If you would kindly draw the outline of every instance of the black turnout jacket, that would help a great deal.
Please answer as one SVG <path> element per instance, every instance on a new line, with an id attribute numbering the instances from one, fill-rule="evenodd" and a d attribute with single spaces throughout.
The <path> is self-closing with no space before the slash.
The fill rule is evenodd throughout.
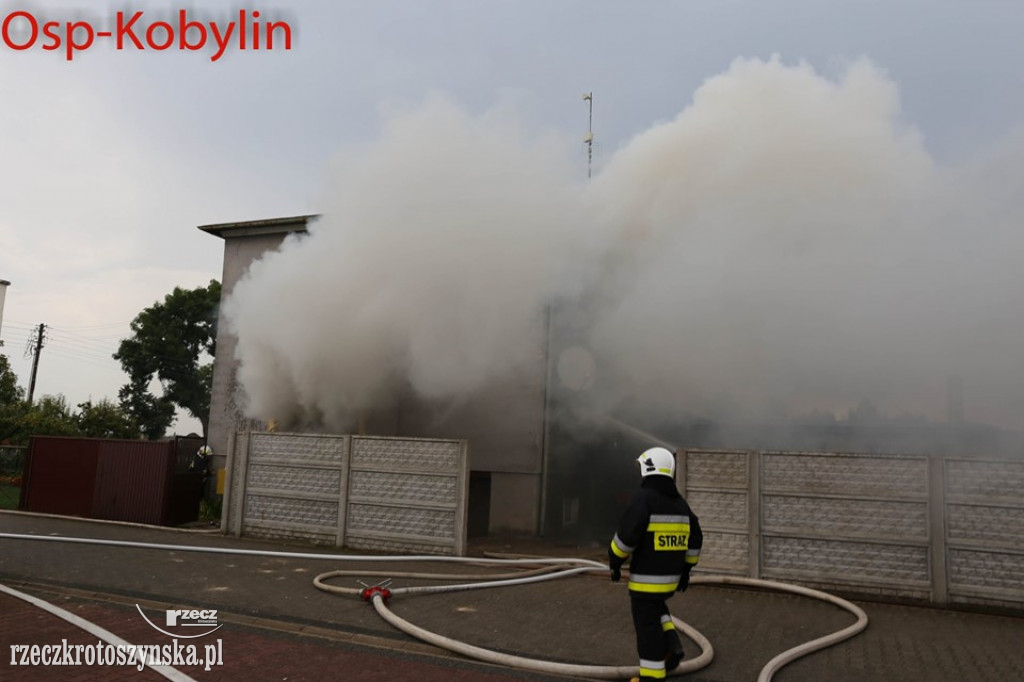
<path id="1" fill-rule="evenodd" d="M 673 479 L 664 475 L 650 475 L 643 479 L 640 490 L 635 494 L 622 517 L 609 548 L 609 566 L 617 570 L 631 555 L 629 589 L 633 597 L 665 598 L 685 589 L 688 584 L 690 571 L 698 563 L 703 542 L 703 536 L 698 519 L 677 489 Z"/>

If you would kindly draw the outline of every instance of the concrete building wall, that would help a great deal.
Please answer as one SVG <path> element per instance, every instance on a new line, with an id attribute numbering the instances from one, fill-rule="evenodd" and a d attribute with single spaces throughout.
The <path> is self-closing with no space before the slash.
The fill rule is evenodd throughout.
<path id="1" fill-rule="evenodd" d="M 303 232 L 311 216 L 300 216 L 294 218 L 203 226 L 199 228 L 223 239 L 222 301 L 226 299 L 252 263 L 266 253 L 277 249 L 288 235 Z M 237 338 L 229 332 L 221 311 L 218 318 L 217 347 L 212 384 L 209 424 L 208 443 L 214 452 L 214 468 L 222 468 L 226 464 L 229 435 L 245 421 L 238 403 L 237 377 L 238 363 L 235 357 Z"/>
<path id="2" fill-rule="evenodd" d="M 504 532 L 534 534 L 538 528 L 542 477 L 538 474 L 498 473 L 491 474 L 490 505 L 490 533 Z"/>
<path id="3" fill-rule="evenodd" d="M 451 401 L 425 401 L 416 397 L 400 401 L 398 416 L 398 435 L 405 437 L 450 438 L 468 439 L 470 443 L 470 465 L 473 472 L 490 472 L 490 530 L 533 533 L 537 530 L 543 459 L 547 365 L 546 360 L 546 330 L 543 318 L 539 316 L 531 331 L 531 345 L 536 348 L 533 362 L 508 379 L 494 383 L 473 394 Z"/>
<path id="4" fill-rule="evenodd" d="M 546 331 L 543 317 L 539 315 L 529 332 L 529 344 L 534 350 L 532 362 L 509 376 L 500 379 L 473 393 L 449 400 L 435 401 L 409 396 L 399 402 L 398 428 L 402 435 L 419 434 L 424 437 L 465 438 L 471 441 L 471 466 L 472 470 L 524 474 L 539 474 L 541 470 L 541 451 L 543 446 L 546 375 Z"/>

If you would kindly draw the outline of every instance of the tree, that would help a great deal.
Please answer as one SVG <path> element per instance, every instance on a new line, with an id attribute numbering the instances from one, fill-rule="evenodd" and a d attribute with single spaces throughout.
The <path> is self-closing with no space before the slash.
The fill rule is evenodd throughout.
<path id="1" fill-rule="evenodd" d="M 27 442 L 28 435 L 71 436 L 80 436 L 76 421 L 64 395 L 44 395 L 30 406 L 26 406 L 27 410 L 22 417 L 21 423 L 22 431 L 18 434 Z"/>
<path id="2" fill-rule="evenodd" d="M 25 445 L 31 436 L 79 436 L 103 438 L 138 438 L 139 430 L 134 420 L 118 405 L 106 398 L 97 403 L 90 400 L 79 404 L 77 413 L 72 411 L 63 395 L 47 395 L 30 405 L 25 399 L 25 391 L 17 384 L 17 377 L 11 369 L 7 358 L 0 355 L 0 442 L 8 441 L 16 445 Z"/>
<path id="3" fill-rule="evenodd" d="M 8 358 L 4 355 L 0 355 L 0 405 L 4 405 L 16 403 L 24 400 L 24 390 L 17 383 L 17 377 L 11 368 Z"/>
<path id="4" fill-rule="evenodd" d="M 129 415 L 117 404 L 106 398 L 95 404 L 90 400 L 78 405 L 78 412 L 73 416 L 78 432 L 84 437 L 131 439 L 139 437 L 139 429 L 133 418 Z"/>
<path id="5" fill-rule="evenodd" d="M 11 368 L 8 358 L 0 354 L 0 442 L 13 438 L 19 430 L 24 411 L 23 401 L 26 393 L 18 384 L 16 375 Z"/>
<path id="6" fill-rule="evenodd" d="M 180 407 L 201 422 L 204 436 L 207 432 L 213 362 L 202 363 L 204 355 L 212 359 L 215 354 L 216 320 L 221 291 L 220 282 L 212 279 L 208 286 L 187 290 L 177 287 L 161 301 L 143 310 L 131 323 L 132 337 L 122 340 L 114 356 L 131 379 L 119 392 L 121 408 L 137 423 L 140 432 L 150 438 L 161 438 L 173 420 L 175 406 Z M 155 377 L 162 387 L 162 395 L 156 396 L 149 389 Z"/>
<path id="7" fill-rule="evenodd" d="M 133 379 L 119 390 L 119 404 L 124 413 L 130 417 L 136 426 L 137 434 L 147 439 L 154 440 L 162 438 L 168 428 L 174 420 L 175 414 L 175 405 L 168 398 L 161 396 L 154 396 L 148 389 L 152 375 L 137 379 Z"/>

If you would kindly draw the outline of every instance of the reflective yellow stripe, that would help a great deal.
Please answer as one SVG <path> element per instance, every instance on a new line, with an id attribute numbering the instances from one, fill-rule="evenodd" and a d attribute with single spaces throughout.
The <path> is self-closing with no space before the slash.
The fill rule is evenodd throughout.
<path id="1" fill-rule="evenodd" d="M 671 631 L 676 629 L 674 623 L 670 620 L 662 623 L 662 627 L 663 631 Z"/>
<path id="2" fill-rule="evenodd" d="M 694 565 L 698 564 L 699 560 L 699 555 L 696 555 L 692 556 L 687 556 L 685 560 L 687 564 Z"/>
<path id="3" fill-rule="evenodd" d="M 659 523 L 653 522 L 648 524 L 647 529 L 649 531 L 663 531 L 683 533 L 689 533 L 690 529 L 690 525 L 687 523 Z"/>
<path id="4" fill-rule="evenodd" d="M 653 669 L 644 667 L 640 667 L 640 672 L 641 678 L 658 679 L 665 679 L 667 674 L 665 669 Z"/>
<path id="5" fill-rule="evenodd" d="M 633 591 L 651 593 L 671 593 L 675 591 L 678 586 L 678 583 L 657 584 L 653 583 L 639 583 L 630 581 L 628 584 L 628 589 Z"/>
<path id="6" fill-rule="evenodd" d="M 625 559 L 629 557 L 629 553 L 623 551 L 618 547 L 617 543 L 613 540 L 610 545 L 612 551 L 617 557 Z"/>

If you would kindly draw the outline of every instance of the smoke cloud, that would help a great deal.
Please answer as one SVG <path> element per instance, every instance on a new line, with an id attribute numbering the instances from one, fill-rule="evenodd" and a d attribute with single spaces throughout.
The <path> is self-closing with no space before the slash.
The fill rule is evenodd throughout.
<path id="1" fill-rule="evenodd" d="M 385 403 L 400 389 L 428 397 L 455 397 L 511 377 L 545 350 L 537 330 L 551 301 L 576 301 L 588 311 L 582 339 L 595 356 L 597 379 L 587 390 L 603 408 L 625 401 L 706 413 L 724 405 L 751 416 L 821 410 L 840 413 L 867 399 L 887 411 L 944 419 L 949 377 L 963 382 L 967 418 L 1018 429 L 1024 409 L 1024 344 L 1022 204 L 1024 133 L 960 168 L 939 165 L 929 156 L 921 135 L 902 116 L 896 84 L 868 61 L 855 62 L 834 82 L 804 64 L 789 66 L 773 60 L 737 60 L 726 72 L 706 81 L 675 120 L 652 127 L 625 144 L 586 184 L 573 153 L 578 140 L 534 135 L 517 125 L 514 112 L 497 110 L 473 117 L 441 98 L 389 115 L 379 140 L 339 157 L 322 216 L 307 235 L 256 262 L 227 305 L 228 319 L 239 339 L 240 376 L 252 415 L 341 425 L 353 410 Z"/>
<path id="2" fill-rule="evenodd" d="M 552 292 L 572 292 L 583 280 L 579 236 L 581 184 L 574 179 L 569 148 L 556 138 L 530 139 L 507 112 L 496 111 L 474 118 L 438 97 L 413 110 L 391 112 L 380 141 L 338 159 L 322 219 L 314 224 L 309 235 L 254 264 L 247 278 L 239 283 L 227 311 L 239 339 L 240 375 L 253 414 L 342 426 L 354 410 L 378 406 L 407 385 L 417 394 L 430 398 L 461 395 L 508 376 L 544 351 L 535 330 Z"/>

